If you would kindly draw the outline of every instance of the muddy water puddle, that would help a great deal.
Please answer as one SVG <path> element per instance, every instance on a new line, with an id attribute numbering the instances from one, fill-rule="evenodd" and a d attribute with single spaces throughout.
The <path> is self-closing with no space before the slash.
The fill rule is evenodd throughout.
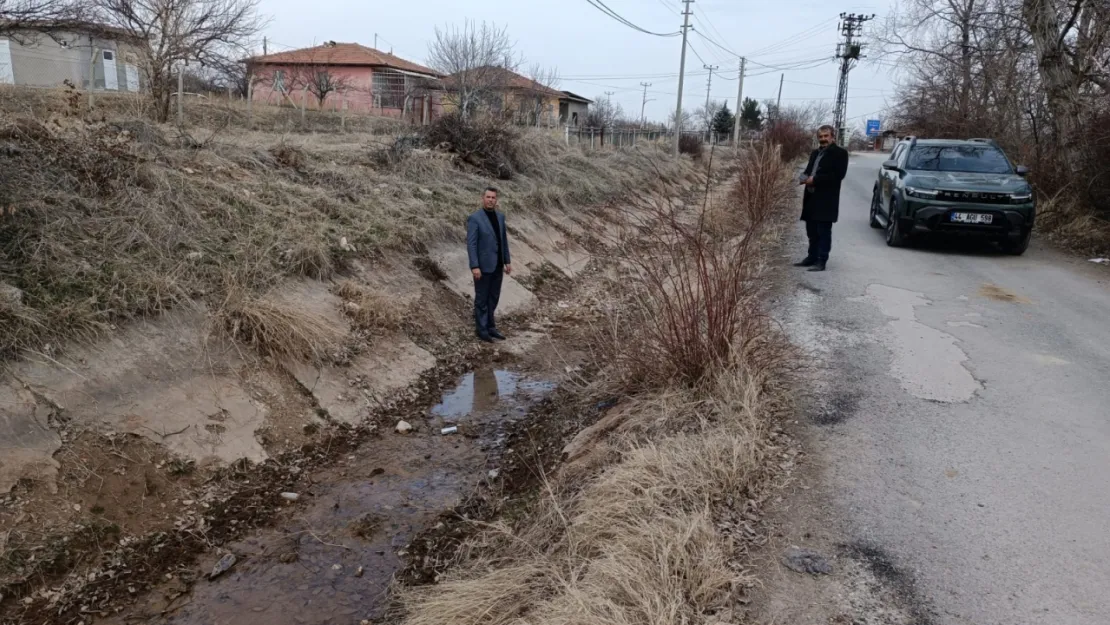
<path id="1" fill-rule="evenodd" d="M 510 425 L 527 414 L 529 408 L 554 389 L 556 385 L 509 371 L 484 369 L 468 373 L 428 411 L 414 432 L 404 435 L 389 431 L 334 466 L 311 477 L 311 486 L 303 488 L 296 505 L 274 525 L 227 547 L 240 558 L 236 566 L 215 581 L 198 580 L 191 593 L 171 601 L 172 589 L 154 595 L 145 610 L 146 621 L 179 625 L 267 625 L 348 624 L 382 616 L 392 575 L 402 566 L 406 545 L 423 529 L 435 523 L 438 515 L 460 503 L 497 465 L 501 444 Z M 218 555 L 211 555 L 198 574 L 207 572 Z M 457 434 L 441 435 L 441 427 L 457 426 Z"/>

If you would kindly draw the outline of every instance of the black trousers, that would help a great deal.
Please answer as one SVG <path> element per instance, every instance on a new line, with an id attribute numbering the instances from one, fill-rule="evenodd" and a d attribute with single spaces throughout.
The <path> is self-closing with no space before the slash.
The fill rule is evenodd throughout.
<path id="1" fill-rule="evenodd" d="M 474 308 L 476 331 L 479 336 L 484 336 L 496 329 L 495 312 L 499 301 L 504 273 L 503 266 L 498 266 L 495 272 L 488 274 L 483 272 L 481 278 L 475 281 L 475 297 Z"/>
<path id="2" fill-rule="evenodd" d="M 806 220 L 806 230 L 809 241 L 808 258 L 821 263 L 827 263 L 832 245 L 832 231 L 833 223 L 831 222 Z"/>

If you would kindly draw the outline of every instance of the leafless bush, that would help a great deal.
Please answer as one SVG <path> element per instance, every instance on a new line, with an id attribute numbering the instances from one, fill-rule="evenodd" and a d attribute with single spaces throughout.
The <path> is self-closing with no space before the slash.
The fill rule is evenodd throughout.
<path id="1" fill-rule="evenodd" d="M 767 143 L 779 146 L 782 160 L 789 162 L 808 153 L 812 146 L 812 134 L 792 120 L 777 120 L 765 132 L 764 138 Z"/>
<path id="2" fill-rule="evenodd" d="M 519 130 L 508 122 L 486 116 L 468 118 L 453 112 L 438 119 L 428 129 L 426 139 L 430 146 L 444 148 L 458 155 L 461 160 L 491 175 L 504 180 L 511 179 L 516 172 L 527 169 L 522 150 L 522 138 Z"/>
<path id="3" fill-rule="evenodd" d="M 737 354 L 745 353 L 753 342 L 761 340 L 765 320 L 758 309 L 758 277 L 762 264 L 759 248 L 773 217 L 789 197 L 789 171 L 774 149 L 757 149 L 747 155 L 740 169 L 737 185 L 724 207 L 679 207 L 673 202 L 642 203 L 629 210 L 626 220 L 638 227 L 619 244 L 616 260 L 624 272 L 619 281 L 625 304 L 613 310 L 607 332 L 611 332 L 616 363 L 628 385 L 643 387 L 679 383 L 695 387 L 718 371 L 734 366 Z M 734 212 L 731 232 L 718 231 L 711 210 Z"/>
<path id="4" fill-rule="evenodd" d="M 679 152 L 690 156 L 697 160 L 702 158 L 704 151 L 704 143 L 702 139 L 699 135 L 687 134 L 682 134 L 679 139 Z"/>

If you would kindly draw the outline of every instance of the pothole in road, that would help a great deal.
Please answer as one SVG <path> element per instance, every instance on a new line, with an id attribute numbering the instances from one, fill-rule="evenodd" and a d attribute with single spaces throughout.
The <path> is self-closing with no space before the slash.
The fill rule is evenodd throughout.
<path id="1" fill-rule="evenodd" d="M 956 345 L 957 340 L 954 336 L 918 322 L 914 308 L 932 304 L 920 293 L 879 284 L 868 285 L 865 297 L 849 300 L 873 304 L 885 315 L 892 318 L 878 337 L 892 353 L 893 357 L 890 374 L 897 379 L 904 390 L 913 396 L 922 399 L 947 403 L 968 402 L 982 386 L 966 367 L 967 354 Z"/>

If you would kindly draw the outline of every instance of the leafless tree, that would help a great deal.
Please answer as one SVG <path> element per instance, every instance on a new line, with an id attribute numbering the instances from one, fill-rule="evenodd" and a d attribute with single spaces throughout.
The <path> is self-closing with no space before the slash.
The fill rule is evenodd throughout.
<path id="1" fill-rule="evenodd" d="M 505 85 L 506 70 L 515 71 L 519 65 L 519 60 L 515 55 L 515 45 L 508 35 L 507 29 L 490 23 L 466 21 L 461 28 L 453 25 L 435 29 L 435 36 L 429 47 L 427 62 L 430 68 L 444 75 L 449 100 L 456 105 L 464 116 L 468 116 L 492 96 L 498 96 Z"/>
<path id="2" fill-rule="evenodd" d="M 539 126 L 545 112 L 544 108 L 555 95 L 551 92 L 558 86 L 560 79 L 557 68 L 547 68 L 539 64 L 532 64 L 526 74 L 530 82 L 530 91 L 527 96 L 531 105 L 529 113 L 531 125 Z M 553 116 L 557 117 L 558 112 L 556 109 Z"/>
<path id="3" fill-rule="evenodd" d="M 695 116 L 685 109 L 682 112 L 681 120 L 676 125 L 675 113 L 671 112 L 668 117 L 667 125 L 671 128 L 676 128 L 681 131 L 687 131 L 694 130 L 696 127 Z"/>
<path id="4" fill-rule="evenodd" d="M 597 96 L 593 105 L 591 105 L 585 120 L 585 126 L 593 128 L 611 128 L 620 124 L 625 119 L 625 113 L 619 103 L 614 104 L 608 96 Z"/>
<path id="5" fill-rule="evenodd" d="M 708 131 L 712 127 L 713 121 L 717 114 L 724 106 L 724 101 L 709 101 L 708 107 L 704 106 L 699 107 L 693 112 L 693 117 L 699 128 Z"/>
<path id="6" fill-rule="evenodd" d="M 77 0 L 0 0 L 0 36 L 16 39 L 18 41 L 24 41 L 81 19 L 85 14 L 85 5 Z"/>
<path id="7" fill-rule="evenodd" d="M 326 61 L 293 65 L 289 69 L 289 73 L 286 79 L 291 89 L 303 89 L 315 97 L 318 108 L 323 108 L 328 96 L 334 93 L 343 94 L 351 90 L 353 86 L 353 82 L 349 76 L 341 73 L 336 66 Z"/>
<path id="8" fill-rule="evenodd" d="M 97 22 L 117 28 L 146 43 L 144 69 L 158 120 L 165 121 L 169 118 L 171 99 L 175 89 L 173 78 L 177 67 L 186 63 L 208 67 L 227 62 L 230 56 L 244 52 L 248 41 L 262 29 L 264 22 L 258 12 L 259 0 L 89 0 Z"/>

